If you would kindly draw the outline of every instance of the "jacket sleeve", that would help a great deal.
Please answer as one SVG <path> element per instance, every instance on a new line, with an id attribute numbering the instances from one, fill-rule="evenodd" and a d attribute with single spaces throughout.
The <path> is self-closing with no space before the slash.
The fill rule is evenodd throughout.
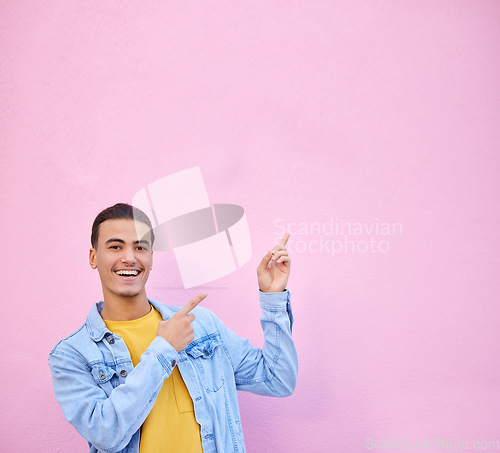
<path id="1" fill-rule="evenodd" d="M 286 290 L 279 293 L 263 293 L 259 291 L 259 297 L 262 310 L 260 320 L 264 335 L 264 348 L 252 347 L 249 340 L 241 338 L 228 328 L 219 320 L 215 317 L 224 347 L 228 354 L 233 365 L 235 381 L 237 389 L 268 396 L 277 396 L 282 397 L 291 395 L 295 389 L 298 371 L 298 359 L 296 350 L 292 337 L 292 331 L 293 319 L 290 301 L 290 292 Z"/>
<path id="2" fill-rule="evenodd" d="M 129 372 L 125 382 L 112 389 L 109 395 L 97 383 L 93 373 L 106 371 L 106 367 L 100 371 L 92 369 L 92 364 L 87 363 L 75 349 L 62 343 L 56 346 L 49 356 L 49 364 L 52 375 L 55 394 L 66 418 L 88 442 L 101 451 L 108 452 L 117 452 L 123 449 L 130 441 L 135 432 L 139 429 L 151 410 L 164 381 L 171 373 L 179 356 L 173 347 L 161 337 L 156 337 L 141 357 L 140 363 Z M 109 368 L 108 372 L 115 372 Z"/>

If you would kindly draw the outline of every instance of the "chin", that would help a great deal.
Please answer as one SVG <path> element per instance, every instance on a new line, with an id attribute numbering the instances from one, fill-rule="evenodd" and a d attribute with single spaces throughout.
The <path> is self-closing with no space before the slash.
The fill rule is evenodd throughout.
<path id="1" fill-rule="evenodd" d="M 131 298 L 136 297 L 140 295 L 140 291 L 126 291 L 128 292 L 119 293 L 119 296 L 122 297 L 127 298 Z"/>

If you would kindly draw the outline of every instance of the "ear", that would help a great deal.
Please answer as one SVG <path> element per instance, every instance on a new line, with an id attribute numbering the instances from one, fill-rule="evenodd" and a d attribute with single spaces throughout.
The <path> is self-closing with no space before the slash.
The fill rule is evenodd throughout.
<path id="1" fill-rule="evenodd" d="M 89 252 L 89 263 L 92 269 L 96 269 L 97 268 L 96 259 L 96 250 L 93 248 L 91 248 Z"/>

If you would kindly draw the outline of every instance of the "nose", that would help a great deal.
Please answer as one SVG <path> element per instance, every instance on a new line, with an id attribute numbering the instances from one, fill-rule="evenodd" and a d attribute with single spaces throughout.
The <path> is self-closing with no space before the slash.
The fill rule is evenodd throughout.
<path id="1" fill-rule="evenodd" d="M 123 254 L 121 259 L 122 263 L 133 264 L 137 261 L 136 260 L 135 254 L 133 248 L 127 247 L 126 246 L 123 250 Z"/>

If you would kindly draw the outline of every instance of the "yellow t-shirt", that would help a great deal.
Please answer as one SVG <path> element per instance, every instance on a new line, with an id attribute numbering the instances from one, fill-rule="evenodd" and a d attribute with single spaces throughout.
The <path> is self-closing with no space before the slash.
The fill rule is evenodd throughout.
<path id="1" fill-rule="evenodd" d="M 141 428 L 140 453 L 165 453 L 169 452 L 202 453 L 200 427 L 195 418 L 193 403 L 186 386 L 176 365 L 170 377 L 165 380 L 152 409 Z M 156 336 L 158 324 L 163 319 L 157 310 L 152 307 L 150 313 L 138 319 L 129 321 L 104 321 L 108 329 L 119 336 L 124 340 L 131 356 L 134 367 L 140 362 L 140 357 Z"/>

